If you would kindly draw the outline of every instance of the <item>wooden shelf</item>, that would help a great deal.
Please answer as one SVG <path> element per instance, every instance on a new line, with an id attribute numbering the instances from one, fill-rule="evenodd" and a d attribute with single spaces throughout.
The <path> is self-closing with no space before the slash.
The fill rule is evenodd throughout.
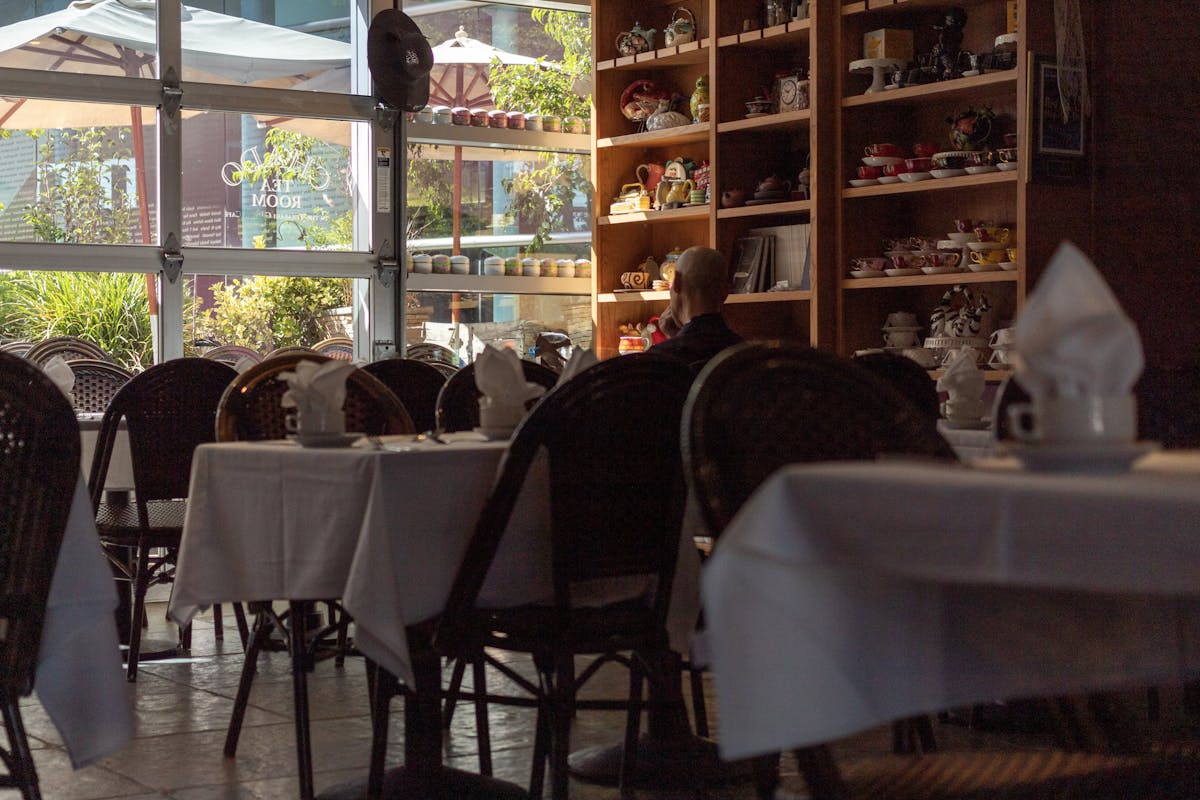
<path id="1" fill-rule="evenodd" d="M 809 290 L 729 294 L 725 304 L 773 303 L 780 302 L 802 302 L 811 300 L 813 293 Z M 629 303 L 653 301 L 669 301 L 670 297 L 669 291 L 643 291 L 639 292 L 630 292 L 602 293 L 597 296 L 597 303 Z"/>
<path id="2" fill-rule="evenodd" d="M 841 289 L 847 290 L 889 289 L 900 287 L 923 286 L 948 286 L 962 284 L 1015 283 L 1020 272 L 1014 271 L 991 271 L 989 272 L 964 272 L 936 275 L 921 275 L 898 277 L 866 278 L 859 279 L 851 278 L 843 278 L 840 282 Z"/>
<path id="3" fill-rule="evenodd" d="M 752 217 L 781 214 L 805 213 L 811 211 L 811 201 L 807 200 L 789 201 L 751 206 L 744 206 L 720 209 L 717 215 L 719 219 L 726 219 Z"/>
<path id="4" fill-rule="evenodd" d="M 596 149 L 619 148 L 641 148 L 699 142 L 707 142 L 711 132 L 711 123 L 703 122 L 655 131 L 651 131 L 601 138 L 596 141 Z"/>
<path id="5" fill-rule="evenodd" d="M 790 48 L 806 40 L 811 30 L 811 22 L 808 18 L 764 29 L 759 29 L 718 37 L 718 48 L 742 46 L 766 49 L 777 49 Z"/>
<path id="6" fill-rule="evenodd" d="M 609 292 L 597 294 L 597 302 L 602 304 L 615 303 L 637 303 L 651 301 L 669 301 L 670 296 L 669 291 L 648 291 Z"/>
<path id="7" fill-rule="evenodd" d="M 705 38 L 701 40 L 670 47 L 665 47 L 633 56 L 626 56 L 598 61 L 596 65 L 596 72 L 613 71 L 643 71 L 649 68 L 667 67 L 707 63 L 711 38 Z"/>
<path id="8" fill-rule="evenodd" d="M 654 210 L 641 211 L 598 217 L 597 224 L 601 226 L 610 225 L 644 223 L 669 222 L 707 218 L 710 213 L 710 204 L 658 211 Z"/>
<path id="9" fill-rule="evenodd" d="M 433 144 L 498 149 L 533 149 L 577 153 L 590 153 L 590 136 L 586 134 L 501 129 L 497 128 L 442 124 L 432 124 L 413 121 L 406 123 L 407 140 L 411 143 Z"/>
<path id="10" fill-rule="evenodd" d="M 849 16 L 870 13 L 876 15 L 887 16 L 931 9 L 944 9 L 948 4 L 940 0 L 859 0 L 855 2 L 845 3 L 841 9 L 842 16 Z M 989 0 L 958 0 L 954 5 L 969 7 L 989 2 Z"/>
<path id="11" fill-rule="evenodd" d="M 991 186 L 1017 183 L 1019 170 L 1012 170 L 974 175 L 966 175 L 950 178 L 931 178 L 926 180 L 908 183 L 904 182 L 843 189 L 842 196 L 847 199 L 851 199 L 899 194 L 919 193 L 951 189 L 957 189 L 976 186 Z"/>
<path id="12" fill-rule="evenodd" d="M 720 122 L 717 127 L 717 131 L 721 134 L 737 132 L 756 131 L 771 132 L 779 128 L 794 127 L 801 123 L 807 125 L 811 119 L 811 109 L 770 114 L 762 117 L 749 118 Z"/>
<path id="13" fill-rule="evenodd" d="M 897 89 L 867 94 L 855 94 L 842 98 L 842 104 L 844 108 L 890 104 L 898 105 L 923 103 L 931 98 L 948 101 L 963 98 L 976 98 L 988 90 L 999 91 L 1016 91 L 1017 69 L 1010 69 L 950 80 L 904 87 Z"/>
<path id="14" fill-rule="evenodd" d="M 591 295 L 592 281 L 591 277 L 579 278 L 551 278 L 512 276 L 428 274 L 422 273 L 407 273 L 406 291 L 438 291 L 468 293 L 524 294 L 576 295 Z"/>

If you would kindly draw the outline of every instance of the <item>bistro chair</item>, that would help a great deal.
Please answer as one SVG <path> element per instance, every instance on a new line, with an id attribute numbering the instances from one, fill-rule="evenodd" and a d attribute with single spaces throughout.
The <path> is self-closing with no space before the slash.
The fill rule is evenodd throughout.
<path id="1" fill-rule="evenodd" d="M 41 799 L 37 773 L 23 723 L 19 700 L 33 691 L 47 600 L 80 471 L 80 437 L 74 413 L 64 395 L 35 365 L 15 355 L 0 353 L 0 588 L 0 616 L 4 634 L 0 641 L 0 702 L 9 748 L 0 747 L 0 758 L 8 773 L 0 776 L 0 787 L 19 789 L 24 800 Z"/>
<path id="2" fill-rule="evenodd" d="M 216 423 L 217 441 L 259 441 L 286 438 L 286 411 L 280 403 L 288 385 L 278 379 L 280 373 L 291 370 L 302 360 L 322 362 L 330 360 L 326 357 L 307 353 L 294 353 L 267 359 L 237 376 L 221 398 Z M 373 436 L 415 433 L 412 420 L 401 401 L 380 381 L 360 368 L 347 375 L 344 408 L 347 429 Z M 226 756 L 235 756 L 260 651 L 271 647 L 271 634 L 277 631 L 285 642 L 289 642 L 288 613 L 276 613 L 269 603 L 254 603 L 255 620 L 251 632 L 224 748 Z M 313 651 L 325 645 L 330 634 L 337 633 L 336 660 L 341 664 L 348 649 L 347 634 L 349 618 L 334 601 L 329 600 L 329 625 L 312 635 L 309 653 L 290 653 L 294 669 L 311 669 Z"/>
<path id="3" fill-rule="evenodd" d="M 478 389 L 475 382 L 475 364 L 473 363 L 460 369 L 446 381 L 437 400 L 437 423 L 440 430 L 448 432 L 470 430 L 479 426 L 480 422 L 478 401 L 482 394 Z M 550 369 L 535 362 L 524 360 L 520 360 L 526 381 L 537 383 L 549 390 L 555 386 L 558 376 Z"/>
<path id="4" fill-rule="evenodd" d="M 432 342 L 419 342 L 408 346 L 405 352 L 405 357 L 422 361 L 440 362 L 452 366 L 458 366 L 458 361 L 453 351 L 446 347 Z"/>
<path id="5" fill-rule="evenodd" d="M 301 355 L 320 355 L 315 349 L 304 346 L 285 346 L 272 350 L 263 357 L 263 361 L 284 356 Z"/>
<path id="6" fill-rule="evenodd" d="M 203 353 L 204 358 L 221 362 L 233 367 L 247 359 L 254 363 L 259 363 L 264 359 L 258 351 L 248 347 L 235 345 L 221 345 Z"/>
<path id="7" fill-rule="evenodd" d="M 319 354 L 339 360 L 352 361 L 354 357 L 354 342 L 350 337 L 338 336 L 325 339 L 313 345 L 312 349 Z"/>
<path id="8" fill-rule="evenodd" d="M 0 345 L 0 353 L 7 353 L 19 357 L 25 357 L 30 349 L 34 346 L 34 342 L 20 341 L 11 341 Z"/>
<path id="9" fill-rule="evenodd" d="M 40 366 L 45 366 L 54 356 L 61 356 L 64 360 L 89 359 L 111 362 L 111 356 L 99 346 L 78 337 L 66 336 L 60 336 L 46 339 L 33 345 L 25 355 L 26 359 Z"/>
<path id="10" fill-rule="evenodd" d="M 903 394 L 921 410 L 936 420 L 940 417 L 940 402 L 935 382 L 930 377 L 929 372 L 910 358 L 890 352 L 874 352 L 855 357 L 853 363 L 881 378 Z"/>
<path id="11" fill-rule="evenodd" d="M 130 372 L 107 361 L 92 359 L 73 359 L 65 362 L 73 372 L 75 377 L 72 393 L 74 400 L 74 407 L 77 413 L 104 413 L 114 396 L 134 376 Z"/>
<path id="12" fill-rule="evenodd" d="M 127 661 L 127 680 L 136 681 L 141 649 L 141 634 L 147 590 L 152 586 L 172 582 L 187 504 L 193 452 L 198 445 L 215 441 L 215 420 L 220 399 L 236 373 L 228 365 L 202 358 L 181 358 L 158 364 L 130 379 L 112 399 L 102 419 L 88 481 L 98 532 L 109 559 L 120 576 L 131 584 L 132 604 Z M 121 420 L 126 423 L 134 480 L 134 502 L 102 502 L 103 489 Z M 180 631 L 180 643 L 186 650 L 190 645 L 190 631 Z M 220 616 L 220 607 L 214 607 L 214 620 Z M 243 617 L 238 627 L 247 626 Z"/>
<path id="13" fill-rule="evenodd" d="M 432 643 L 442 655 L 468 661 L 484 660 L 537 699 L 538 715 L 529 796 L 541 798 L 547 759 L 550 767 L 553 798 L 567 798 L 569 729 L 576 708 L 624 708 L 628 713 L 621 780 L 626 787 L 635 763 L 644 679 L 669 682 L 662 665 L 672 662 L 665 625 L 680 537 L 684 491 L 677 430 L 691 375 L 684 363 L 647 353 L 601 362 L 543 399 L 519 426 L 470 541 Z M 480 609 L 476 601 L 529 469 L 543 449 L 549 468 L 552 597 L 541 603 L 506 609 Z M 618 661 L 630 667 L 630 698 L 621 701 L 577 700 L 576 693 L 602 663 Z M 572 595 L 585 582 L 646 578 L 648 593 L 595 606 L 574 605 Z M 387 735 L 387 700 L 395 690 L 395 679 L 380 670 L 376 696 L 371 784 L 379 786 Z M 540 678 L 536 685 L 489 652 L 494 649 L 532 654 Z M 593 656 L 593 663 L 577 673 L 575 655 Z M 409 642 L 428 641 L 428 631 L 417 626 Z M 613 466 L 636 464 L 636 471 Z"/>
<path id="14" fill-rule="evenodd" d="M 415 428 L 420 431 L 432 430 L 436 424 L 436 407 L 439 394 L 448 379 L 431 363 L 412 359 L 393 357 L 372 362 L 360 368 L 379 380 L 385 385 L 401 400 L 411 417 Z"/>

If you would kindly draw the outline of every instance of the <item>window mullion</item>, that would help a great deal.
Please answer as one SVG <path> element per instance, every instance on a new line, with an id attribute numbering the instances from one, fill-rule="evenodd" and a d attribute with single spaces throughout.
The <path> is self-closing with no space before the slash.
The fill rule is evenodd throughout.
<path id="1" fill-rule="evenodd" d="M 182 182 L 181 107 L 172 97 L 178 90 L 182 68 L 181 57 L 180 3 L 158 3 L 157 8 L 157 69 L 163 93 L 163 102 L 159 103 L 157 132 L 158 136 L 157 204 L 159 244 L 163 254 L 178 254 L 182 243 Z M 181 272 L 159 270 L 159 313 L 157 329 L 154 333 L 158 361 L 181 357 L 184 353 L 183 328 L 183 281 Z"/>

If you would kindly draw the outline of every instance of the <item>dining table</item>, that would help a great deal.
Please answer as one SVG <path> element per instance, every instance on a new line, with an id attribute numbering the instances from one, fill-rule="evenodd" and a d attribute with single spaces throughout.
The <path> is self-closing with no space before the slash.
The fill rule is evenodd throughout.
<path id="1" fill-rule="evenodd" d="M 114 613 L 119 602 L 110 567 L 101 547 L 87 491 L 81 474 L 74 493 L 48 596 L 34 684 L 38 698 L 59 733 L 73 766 L 78 770 L 122 748 L 134 734 L 134 719 L 130 696 L 124 676 Z"/>
<path id="2" fill-rule="evenodd" d="M 508 440 L 488 441 L 476 433 L 427 437 L 369 437 L 348 448 L 303 447 L 290 440 L 202 445 L 195 450 L 187 514 L 168 614 L 184 625 L 204 607 L 219 602 L 287 601 L 291 603 L 338 598 L 355 623 L 354 642 L 359 652 L 422 694 L 440 692 L 440 677 L 414 664 L 407 635 L 410 626 L 435 618 L 444 606 L 476 522 L 508 446 Z M 532 465 L 479 598 L 480 605 L 503 608 L 551 598 L 549 465 L 540 457 Z M 685 653 L 699 610 L 699 561 L 694 547 L 681 547 L 669 620 L 672 645 Z M 311 756 L 299 734 L 305 713 L 303 669 L 293 670 L 301 796 L 312 797 Z M 425 719 L 417 732 L 406 726 L 406 751 L 412 736 L 438 737 L 422 752 L 435 754 L 440 766 L 440 726 Z M 598 586 L 586 602 L 606 602 L 646 587 Z M 438 702 L 416 703 L 409 699 L 434 714 L 441 713 Z"/>
<path id="3" fill-rule="evenodd" d="M 1010 455 L 975 460 L 968 466 L 899 459 L 787 466 L 763 483 L 723 533 L 705 567 L 702 589 L 719 710 L 719 743 L 724 758 L 740 758 L 826 743 L 900 718 L 1005 699 L 1063 696 L 1193 680 L 1200 669 L 1200 451 L 1161 451 L 1137 459 L 1130 471 L 1096 469 L 1083 447 L 1077 458 L 1057 460 L 1052 470 L 1031 471 Z"/>

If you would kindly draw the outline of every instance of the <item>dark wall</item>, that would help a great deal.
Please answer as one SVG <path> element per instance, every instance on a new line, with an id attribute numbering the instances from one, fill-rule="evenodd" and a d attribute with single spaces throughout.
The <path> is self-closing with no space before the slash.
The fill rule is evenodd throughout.
<path id="1" fill-rule="evenodd" d="M 1200 70 L 1196 44 L 1200 39 L 1200 16 L 1189 4 L 1150 0 L 1096 1 L 1089 4 L 1094 26 L 1091 83 L 1094 100 L 1094 173 L 1093 192 L 1095 261 L 1141 332 L 1149 366 L 1176 365 L 1184 361 L 1200 361 L 1200 112 L 1197 104 Z"/>

